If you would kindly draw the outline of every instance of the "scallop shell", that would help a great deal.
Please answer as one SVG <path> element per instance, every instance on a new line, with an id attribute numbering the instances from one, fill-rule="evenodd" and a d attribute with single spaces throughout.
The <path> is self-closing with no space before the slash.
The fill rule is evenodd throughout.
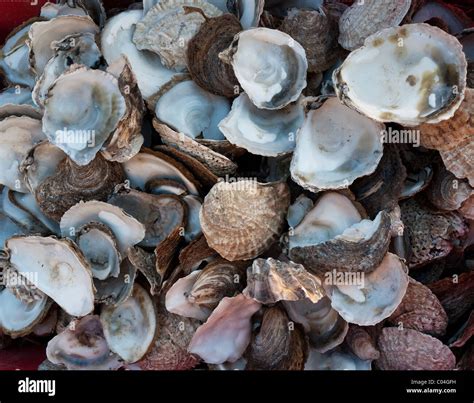
<path id="1" fill-rule="evenodd" d="M 384 370 L 450 370 L 454 369 L 456 362 L 456 358 L 449 348 L 439 340 L 415 330 L 409 329 L 400 330 L 399 328 L 390 327 L 382 329 L 382 333 L 379 337 L 377 343 L 380 353 L 380 358 L 375 362 L 378 368 Z"/>
<path id="2" fill-rule="evenodd" d="M 258 256 L 270 246 L 278 237 L 284 225 L 286 213 L 290 202 L 289 191 L 286 183 L 274 183 L 264 184 L 249 180 L 242 180 L 234 182 L 219 182 L 213 187 L 205 198 L 200 214 L 202 230 L 210 247 L 216 250 L 221 256 L 230 261 L 250 259 Z"/>
<path id="3" fill-rule="evenodd" d="M 269 257 L 268 259 L 255 259 L 252 266 L 247 269 L 247 287 L 243 293 L 247 296 L 265 305 L 273 304 L 281 300 L 290 301 L 295 301 L 306 298 L 315 303 L 325 295 L 320 280 L 305 270 L 304 266 L 290 262 L 282 262 Z"/>
<path id="4" fill-rule="evenodd" d="M 351 7 L 345 10 L 339 21 L 339 43 L 346 49 L 353 50 L 363 45 L 365 39 L 369 36 L 385 28 L 394 27 L 400 24 L 410 8 L 412 0 L 399 0 L 395 1 L 389 0 L 366 0 L 355 2 Z"/>
<path id="5" fill-rule="evenodd" d="M 279 28 L 283 32 L 288 34 L 302 45 L 305 50 L 308 61 L 308 71 L 315 73 L 322 72 L 330 68 L 336 61 L 341 52 L 337 41 L 338 33 L 338 24 L 327 12 L 324 8 L 318 10 L 294 9 L 289 11 L 287 16 L 283 20 Z"/>
<path id="6" fill-rule="evenodd" d="M 224 96 L 230 98 L 238 94 L 239 90 L 239 84 L 231 66 L 225 63 L 218 57 L 219 53 L 228 48 L 236 34 L 242 31 L 242 27 L 236 17 L 231 14 L 225 14 L 221 16 L 207 19 L 202 25 L 198 33 L 190 40 L 187 50 L 187 66 L 193 80 L 204 89 L 214 94 Z"/>
<path id="7" fill-rule="evenodd" d="M 102 201 L 106 200 L 113 191 L 115 186 L 124 181 L 124 173 L 122 167 L 117 163 L 108 162 L 98 154 L 95 159 L 87 165 L 83 166 L 78 165 L 68 158 L 59 163 L 56 173 L 44 180 L 35 190 L 35 197 L 42 211 L 49 217 L 57 221 L 59 221 L 65 212 L 80 201 L 84 201 L 95 200 Z"/>
<path id="8" fill-rule="evenodd" d="M 254 335 L 246 353 L 246 358 L 248 362 L 245 370 L 302 370 L 308 355 L 308 344 L 303 332 L 300 327 L 294 324 L 294 328 L 289 327 L 290 322 L 288 317 L 284 310 L 278 307 L 266 308 L 263 316 L 261 326 Z"/>

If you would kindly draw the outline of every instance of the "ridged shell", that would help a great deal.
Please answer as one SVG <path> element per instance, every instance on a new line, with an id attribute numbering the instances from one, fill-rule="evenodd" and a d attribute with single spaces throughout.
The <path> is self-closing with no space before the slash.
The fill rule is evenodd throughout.
<path id="1" fill-rule="evenodd" d="M 65 212 L 80 201 L 85 201 L 94 200 L 105 201 L 113 191 L 115 186 L 124 181 L 124 173 L 122 168 L 119 164 L 106 161 L 101 155 L 97 155 L 95 159 L 87 165 L 83 166 L 78 165 L 68 158 L 64 159 L 58 166 L 57 172 L 53 175 L 49 177 L 36 188 L 35 195 L 37 201 L 43 213 L 54 220 L 59 221 Z"/>
<path id="2" fill-rule="evenodd" d="M 210 247 L 214 249 L 223 257 L 230 261 L 250 259 L 256 257 L 266 250 L 279 236 L 285 223 L 285 217 L 290 201 L 289 187 L 284 183 L 274 183 L 264 184 L 249 180 L 241 180 L 234 182 L 218 182 L 205 197 L 200 214 L 202 230 Z"/>
<path id="3" fill-rule="evenodd" d="M 353 353 L 363 360 L 375 360 L 380 357 L 380 353 L 377 349 L 374 340 L 370 334 L 364 328 L 356 325 L 352 324 L 349 326 L 349 330 L 346 337 L 346 342 Z"/>
<path id="4" fill-rule="evenodd" d="M 343 13 L 339 21 L 339 43 L 346 49 L 353 50 L 363 45 L 365 39 L 369 36 L 385 28 L 392 27 L 399 25 L 409 10 L 411 5 L 411 0 L 399 0 L 395 1 L 389 0 L 365 0 L 361 2 L 357 1 Z"/>
<path id="5" fill-rule="evenodd" d="M 395 327 L 383 328 L 381 335 L 380 334 L 377 343 L 380 353 L 380 358 L 375 362 L 378 368 L 384 370 L 450 370 L 454 369 L 456 362 L 456 358 L 449 348 L 439 340 L 415 330 L 407 329 L 401 330 Z"/>
<path id="6" fill-rule="evenodd" d="M 219 57 L 219 53 L 229 47 L 235 35 L 241 31 L 242 27 L 236 17 L 231 14 L 225 14 L 221 16 L 207 19 L 202 25 L 198 33 L 190 40 L 187 50 L 187 66 L 193 80 L 200 86 L 213 94 L 220 95 L 231 98 L 238 94 L 239 90 L 239 84 L 231 66 L 223 62 Z"/>
<path id="7" fill-rule="evenodd" d="M 308 345 L 304 333 L 298 325 L 293 325 L 294 329 L 290 328 L 290 321 L 284 310 L 278 307 L 272 307 L 265 310 L 260 328 L 256 332 L 253 337 L 246 354 L 248 362 L 245 370 L 302 370 L 308 354 Z"/>
<path id="8" fill-rule="evenodd" d="M 276 260 L 272 258 L 265 259 L 255 259 L 252 266 L 247 269 L 247 287 L 244 291 L 245 295 L 256 300 L 261 303 L 266 305 L 273 304 L 281 300 L 290 301 L 296 301 L 302 299 L 307 298 L 314 303 L 318 302 L 325 294 L 319 279 L 306 271 L 302 265 L 291 262 L 284 262 Z"/>

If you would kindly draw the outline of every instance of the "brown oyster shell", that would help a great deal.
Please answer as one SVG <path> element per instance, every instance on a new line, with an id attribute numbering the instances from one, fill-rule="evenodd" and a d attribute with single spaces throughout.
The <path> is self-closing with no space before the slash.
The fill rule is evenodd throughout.
<path id="1" fill-rule="evenodd" d="M 370 272 L 379 266 L 388 250 L 391 236 L 391 222 L 389 214 L 384 211 L 381 214 L 381 220 L 377 229 L 369 239 L 357 242 L 349 241 L 342 239 L 333 239 L 316 245 L 312 245 L 301 247 L 293 247 L 290 251 L 290 257 L 296 262 L 302 263 L 307 269 L 317 274 L 323 274 L 334 269 L 346 272 L 353 272 L 357 271 Z"/>
<path id="2" fill-rule="evenodd" d="M 45 180 L 36 188 L 35 195 L 38 204 L 45 215 L 57 221 L 59 221 L 65 212 L 80 201 L 84 201 L 97 200 L 101 201 L 106 200 L 113 190 L 116 185 L 124 181 L 124 175 L 122 167 L 117 163 L 110 162 L 104 159 L 101 155 L 97 155 L 95 159 L 89 164 L 84 166 L 80 166 L 74 163 L 71 159 L 67 158 L 60 162 L 56 173 Z"/>
<path id="3" fill-rule="evenodd" d="M 165 272 L 159 272 L 160 267 L 157 267 L 156 261 L 156 257 L 154 253 L 149 253 L 145 251 L 139 247 L 133 247 L 129 249 L 127 257 L 130 262 L 138 271 L 142 273 L 148 282 L 150 286 L 150 295 L 156 295 L 160 292 Z"/>
<path id="4" fill-rule="evenodd" d="M 190 274 L 193 270 L 197 269 L 203 262 L 209 262 L 215 259 L 218 254 L 212 249 L 208 245 L 205 237 L 202 234 L 199 238 L 193 241 L 188 245 L 182 249 L 179 255 L 179 259 L 180 265 L 184 274 L 186 275 Z"/>
<path id="5" fill-rule="evenodd" d="M 433 337 L 411 329 L 405 329 L 401 330 L 395 327 L 389 327 L 383 329 L 381 334 L 378 339 L 377 343 L 380 353 L 380 358 L 375 362 L 378 368 L 384 370 L 450 370 L 454 369 L 456 362 L 455 356 L 447 346 L 437 339 Z"/>
<path id="6" fill-rule="evenodd" d="M 200 219 L 203 232 L 210 247 L 216 250 L 221 256 L 230 261 L 251 259 L 256 257 L 266 250 L 279 236 L 285 224 L 285 216 L 290 203 L 290 196 L 288 186 L 282 182 L 264 184 L 249 180 L 241 180 L 234 182 L 218 182 L 210 191 L 205 198 L 200 213 Z"/>
<path id="7" fill-rule="evenodd" d="M 380 353 L 377 348 L 375 341 L 371 334 L 363 327 L 354 324 L 350 324 L 348 332 L 345 340 L 352 352 L 362 360 L 375 360 L 380 357 Z"/>
<path id="8" fill-rule="evenodd" d="M 278 29 L 288 34 L 302 45 L 305 50 L 308 62 L 308 72 L 315 73 L 322 72 L 328 69 L 334 64 L 341 52 L 337 39 L 339 31 L 337 21 L 330 16 L 324 8 L 318 10 L 294 9 L 289 12 Z"/>
<path id="9" fill-rule="evenodd" d="M 463 347 L 474 335 L 474 311 L 472 311 L 468 319 L 463 325 L 460 330 L 455 336 L 455 340 L 450 345 L 450 347 Z"/>
<path id="10" fill-rule="evenodd" d="M 418 200 L 412 199 L 400 204 L 401 212 L 401 217 L 410 240 L 411 251 L 411 255 L 406 263 L 410 269 L 419 267 L 432 261 L 445 257 L 450 253 L 454 246 L 454 242 L 467 234 L 468 228 L 462 217 L 457 212 L 449 212 L 445 213 L 429 209 Z"/>
<path id="11" fill-rule="evenodd" d="M 429 288 L 409 277 L 409 284 L 405 295 L 401 303 L 388 319 L 389 323 L 395 326 L 400 326 L 436 336 L 441 336 L 445 334 L 448 323 L 448 317 L 443 307 L 438 299 Z"/>
<path id="12" fill-rule="evenodd" d="M 356 2 L 342 14 L 339 20 L 339 42 L 344 49 L 353 50 L 363 45 L 365 39 L 369 36 L 385 28 L 394 27 L 400 24 L 405 16 L 408 12 L 411 4 L 411 0 L 399 0 L 395 1 L 389 0 L 365 0 L 362 2 Z"/>
<path id="13" fill-rule="evenodd" d="M 466 218 L 472 220 L 474 220 L 474 195 L 473 195 L 467 199 L 462 205 L 459 210 L 460 213 Z"/>
<path id="14" fill-rule="evenodd" d="M 261 326 L 254 335 L 246 353 L 247 363 L 246 370 L 302 370 L 308 356 L 308 344 L 303 332 L 299 325 L 292 324 L 294 329 L 290 326 L 290 320 L 284 310 L 276 306 L 271 308 L 267 308 L 263 315 Z"/>
<path id="15" fill-rule="evenodd" d="M 201 270 L 189 294 L 188 299 L 190 302 L 212 309 L 216 308 L 220 301 L 225 297 L 231 297 L 243 290 L 245 282 L 245 272 L 246 262 L 228 262 L 223 259 L 218 259 L 209 264 Z"/>
<path id="16" fill-rule="evenodd" d="M 231 66 L 223 61 L 218 57 L 219 53 L 223 51 L 229 47 L 235 35 L 243 29 L 236 17 L 231 14 L 224 14 L 224 15 L 208 19 L 202 24 L 198 33 L 189 41 L 187 52 L 187 66 L 193 80 L 200 86 L 211 93 L 231 98 L 238 94 L 240 90 L 239 84 Z"/>
<path id="17" fill-rule="evenodd" d="M 437 296 L 448 316 L 450 324 L 454 323 L 462 317 L 467 312 L 473 309 L 474 303 L 474 271 L 463 273 L 462 274 L 444 278 L 428 285 L 432 292 Z"/>
<path id="18" fill-rule="evenodd" d="M 272 258 L 264 259 L 259 258 L 254 261 L 251 267 L 247 268 L 247 287 L 243 294 L 263 304 L 273 304 L 281 300 L 290 301 L 294 301 L 307 298 L 314 303 L 318 302 L 324 295 L 324 291 L 319 278 L 306 271 L 302 265 L 291 262 L 283 262 Z"/>

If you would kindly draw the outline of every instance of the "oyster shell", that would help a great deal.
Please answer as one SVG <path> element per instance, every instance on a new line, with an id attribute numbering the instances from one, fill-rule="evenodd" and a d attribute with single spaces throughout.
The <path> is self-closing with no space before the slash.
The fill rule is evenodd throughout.
<path id="1" fill-rule="evenodd" d="M 347 188 L 356 178 L 373 173 L 382 157 L 383 148 L 382 137 L 384 126 L 361 115 L 342 104 L 335 98 L 330 98 L 318 109 L 309 111 L 296 139 L 296 146 L 290 169 L 293 180 L 301 186 L 314 192 L 322 190 Z"/>
<path id="2" fill-rule="evenodd" d="M 243 93 L 233 101 L 231 112 L 219 123 L 219 128 L 224 135 L 231 143 L 243 148 L 255 155 L 272 156 L 277 156 L 292 152 L 295 146 L 296 134 L 302 125 L 304 120 L 304 109 L 301 103 L 297 102 L 289 105 L 282 109 L 276 110 L 270 110 L 258 109 L 252 102 L 247 94 Z"/>
<path id="3" fill-rule="evenodd" d="M 391 237 L 390 228 L 390 218 L 387 212 L 379 212 L 374 220 L 363 219 L 356 207 L 350 199 L 340 193 L 328 192 L 323 195 L 300 223 L 289 233 L 289 254 L 292 260 L 302 264 L 309 270 L 321 274 L 335 270 L 355 272 L 369 272 L 376 268 L 382 261 L 388 249 Z"/>
<path id="4" fill-rule="evenodd" d="M 353 354 L 336 349 L 327 353 L 322 354 L 311 348 L 304 370 L 333 370 L 342 371 L 351 370 L 364 371 L 371 370 L 371 360 L 362 360 Z"/>
<path id="5" fill-rule="evenodd" d="M 220 57 L 232 64 L 236 76 L 243 89 L 258 108 L 267 109 L 280 109 L 292 102 L 297 100 L 306 86 L 306 73 L 308 65 L 303 47 L 286 33 L 277 30 L 265 28 L 254 28 L 239 33 L 226 51 L 220 53 Z"/>
<path id="6" fill-rule="evenodd" d="M 348 322 L 364 326 L 368 326 L 376 324 L 388 317 L 394 312 L 404 297 L 408 284 L 408 279 L 405 266 L 401 259 L 397 256 L 391 253 L 387 253 L 380 265 L 373 271 L 364 275 L 361 284 L 355 284 L 348 282 L 338 285 L 331 285 L 330 281 L 325 282 L 328 297 L 330 298 L 332 307 Z"/>
<path id="7" fill-rule="evenodd" d="M 307 298 L 314 303 L 318 302 L 325 295 L 319 278 L 307 272 L 303 266 L 292 262 L 282 262 L 272 258 L 264 259 L 259 258 L 254 260 L 251 267 L 247 268 L 247 287 L 243 292 L 243 294 L 265 305 L 273 304 L 281 300 L 288 301 L 295 301 Z"/>
<path id="8" fill-rule="evenodd" d="M 236 17 L 230 14 L 224 14 L 224 15 L 212 18 L 206 19 L 195 36 L 189 41 L 187 49 L 187 66 L 193 80 L 201 87 L 214 94 L 231 98 L 238 94 L 239 90 L 239 85 L 231 66 L 223 62 L 219 57 L 219 53 L 225 50 L 231 44 L 233 39 L 236 34 L 242 31 L 242 27 Z"/>
<path id="9" fill-rule="evenodd" d="M 71 34 L 84 33 L 98 34 L 99 29 L 92 19 L 86 16 L 60 16 L 47 21 L 33 23 L 28 33 L 29 37 L 28 45 L 30 49 L 30 56 L 31 65 L 38 76 L 42 74 L 47 63 L 54 55 L 54 50 L 52 45 L 54 41 L 59 41 Z"/>
<path id="10" fill-rule="evenodd" d="M 254 335 L 246 353 L 247 362 L 246 370 L 303 370 L 308 354 L 308 347 L 306 339 L 301 328 L 297 325 L 292 328 L 289 325 L 289 319 L 284 310 L 278 307 L 271 307 L 264 310 L 262 321 L 259 329 Z"/>
<path id="11" fill-rule="evenodd" d="M 28 193 L 28 188 L 19 170 L 19 166 L 30 150 L 33 146 L 45 140 L 46 138 L 41 128 L 41 121 L 27 116 L 10 116 L 0 121 L 0 137 L 2 145 L 0 152 L 0 184 L 4 185 L 14 190 L 25 193 Z"/>
<path id="12" fill-rule="evenodd" d="M 212 313 L 205 323 L 198 328 L 189 345 L 188 350 L 190 353 L 198 356 L 207 363 L 212 364 L 222 364 L 225 362 L 235 362 L 242 356 L 250 341 L 251 337 L 251 316 L 260 309 L 260 304 L 252 299 L 245 297 L 243 293 L 231 298 L 227 297 L 223 298 L 217 307 Z"/>
<path id="13" fill-rule="evenodd" d="M 347 332 L 346 342 L 354 354 L 362 360 L 377 360 L 380 356 L 380 352 L 376 349 L 375 341 L 369 333 L 362 327 L 355 325 L 350 325 L 348 333 Z"/>
<path id="14" fill-rule="evenodd" d="M 411 6 L 412 0 L 400 0 L 396 1 L 386 0 L 365 0 L 362 2 L 355 2 L 350 8 L 346 9 L 339 20 L 339 43 L 346 49 L 353 50 L 363 45 L 365 39 L 369 36 L 385 28 L 395 27 L 401 23 Z"/>
<path id="15" fill-rule="evenodd" d="M 120 164 L 107 161 L 101 155 L 97 155 L 91 162 L 84 166 L 78 165 L 72 160 L 68 158 L 63 159 L 59 164 L 55 173 L 48 177 L 35 188 L 35 195 L 37 202 L 44 214 L 53 219 L 59 221 L 66 211 L 81 201 L 95 200 L 100 201 L 106 200 L 108 196 L 112 193 L 115 186 L 124 181 L 124 173 Z"/>
<path id="16" fill-rule="evenodd" d="M 135 29 L 136 23 L 140 21 L 143 15 L 143 10 L 127 10 L 116 15 L 108 19 L 106 24 L 101 33 L 101 49 L 104 57 L 109 65 L 111 65 L 123 56 L 126 56 L 136 77 L 138 86 L 144 98 L 150 97 L 154 94 L 159 91 L 162 86 L 172 79 L 176 73 L 167 69 L 161 64 L 159 56 L 150 52 L 138 50 L 132 40 Z"/>
<path id="17" fill-rule="evenodd" d="M 295 301 L 284 301 L 283 304 L 287 312 L 290 319 L 302 325 L 308 337 L 310 344 L 316 351 L 324 353 L 343 343 L 348 330 L 348 324 L 331 306 L 331 302 L 328 297 L 324 297 L 314 304 L 308 298 Z"/>
<path id="18" fill-rule="evenodd" d="M 186 69 L 186 50 L 190 39 L 196 35 L 204 21 L 209 17 L 216 17 L 222 14 L 220 10 L 211 4 L 201 0 L 162 0 L 152 8 L 148 12 L 142 20 L 137 23 L 133 37 L 133 41 L 139 50 L 146 50 L 151 51 L 159 55 L 163 64 L 167 67 L 178 71 Z"/>
<path id="19" fill-rule="evenodd" d="M 156 314 L 153 301 L 145 290 L 137 284 L 135 284 L 131 295 L 127 300 L 116 306 L 104 306 L 99 317 L 103 327 L 105 338 L 111 350 L 117 354 L 127 362 L 130 363 L 138 361 L 147 353 L 155 337 L 156 328 Z"/>
<path id="20" fill-rule="evenodd" d="M 72 322 L 69 327 L 49 341 L 46 352 L 49 361 L 55 364 L 65 365 L 69 370 L 115 370 L 123 366 L 123 362 L 114 354 L 110 350 L 105 339 L 101 323 L 97 315 L 89 315 L 77 321 Z"/>
<path id="21" fill-rule="evenodd" d="M 59 77 L 49 89 L 45 103 L 45 110 L 43 120 L 43 129 L 49 140 L 64 151 L 73 161 L 80 165 L 86 165 L 92 161 L 110 135 L 118 128 L 119 123 L 126 113 L 126 102 L 120 91 L 117 79 L 110 74 L 99 70 L 91 70 L 84 67 L 77 67 L 68 71 Z"/>
<path id="22" fill-rule="evenodd" d="M 249 180 L 244 180 L 230 183 L 220 182 L 213 187 L 205 198 L 200 214 L 201 227 L 210 247 L 216 250 L 221 256 L 230 261 L 250 259 L 258 256 L 270 246 L 279 236 L 284 224 L 285 217 L 289 204 L 289 190 L 285 183 L 274 183 L 264 184 Z"/>
<path id="23" fill-rule="evenodd" d="M 20 275 L 30 275 L 30 282 L 53 300 L 68 313 L 74 316 L 85 316 L 94 309 L 94 293 L 90 266 L 75 244 L 68 240 L 58 240 L 52 237 L 28 236 L 30 237 L 14 237 L 6 241 L 6 247 L 9 252 L 10 262 Z M 55 250 L 54 254 L 47 251 Z M 31 273 L 36 273 L 32 277 Z"/>
<path id="24" fill-rule="evenodd" d="M 340 67 L 333 72 L 333 79 L 337 96 L 346 104 L 375 120 L 383 122 L 394 122 L 407 126 L 416 126 L 422 123 L 437 123 L 452 117 L 462 101 L 466 85 L 466 60 L 458 40 L 438 28 L 425 24 L 409 24 L 401 27 L 384 29 L 366 39 L 364 46 L 351 53 Z"/>

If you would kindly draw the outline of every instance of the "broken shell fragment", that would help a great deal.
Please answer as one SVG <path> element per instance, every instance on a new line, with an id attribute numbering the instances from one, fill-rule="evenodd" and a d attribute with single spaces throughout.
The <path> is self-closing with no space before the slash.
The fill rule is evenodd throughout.
<path id="1" fill-rule="evenodd" d="M 383 148 L 382 137 L 385 125 L 376 122 L 354 111 L 342 104 L 335 98 L 330 98 L 318 109 L 309 111 L 296 139 L 296 146 L 290 168 L 292 179 L 301 186 L 314 192 L 322 190 L 347 188 L 356 178 L 373 173 L 382 157 Z"/>
<path id="2" fill-rule="evenodd" d="M 353 50 L 363 45 L 365 39 L 369 36 L 385 28 L 395 27 L 401 23 L 411 6 L 412 0 L 400 0 L 396 1 L 386 0 L 365 0 L 362 2 L 355 2 L 350 8 L 346 9 L 339 20 L 339 43 L 346 49 Z"/>
<path id="3" fill-rule="evenodd" d="M 297 100 L 306 86 L 306 74 L 308 65 L 303 47 L 290 36 L 283 32 L 277 30 L 265 28 L 254 28 L 242 32 L 237 35 L 229 48 L 220 54 L 220 57 L 232 64 L 236 76 L 243 89 L 258 108 L 267 109 L 280 109 Z"/>
<path id="4" fill-rule="evenodd" d="M 36 273 L 29 280 L 35 286 L 53 300 L 68 313 L 74 316 L 85 316 L 94 309 L 94 293 L 90 266 L 75 244 L 66 239 L 60 240 L 50 237 L 28 236 L 30 237 L 15 237 L 8 240 L 6 246 L 10 255 L 10 261 L 19 274 Z M 55 250 L 54 254 L 47 251 Z"/>
<path id="5" fill-rule="evenodd" d="M 272 156 L 274 157 L 292 152 L 295 146 L 296 134 L 302 125 L 304 120 L 304 109 L 301 103 L 297 102 L 289 105 L 282 109 L 276 110 L 269 110 L 259 109 L 252 103 L 247 94 L 243 93 L 233 101 L 231 112 L 219 123 L 219 128 L 224 135 L 231 143 L 243 148 L 255 155 Z"/>
<path id="6" fill-rule="evenodd" d="M 425 24 L 408 24 L 401 27 L 384 29 L 367 38 L 364 46 L 352 52 L 338 69 L 334 70 L 333 77 L 337 96 L 346 104 L 373 119 L 382 122 L 394 122 L 407 126 L 414 126 L 424 123 L 437 123 L 452 117 L 462 101 L 466 84 L 466 60 L 458 40 L 438 28 Z"/>
<path id="7" fill-rule="evenodd" d="M 84 67 L 78 67 L 68 71 L 59 77 L 49 89 L 45 103 L 45 110 L 43 120 L 43 129 L 49 140 L 64 151 L 74 162 L 80 165 L 86 165 L 92 161 L 107 139 L 117 129 L 118 124 L 126 113 L 126 105 L 125 100 L 119 89 L 117 78 L 108 73 L 97 70 L 91 70 Z"/>
<path id="8" fill-rule="evenodd" d="M 72 159 L 68 158 L 63 159 L 58 165 L 55 173 L 47 178 L 35 188 L 35 195 L 37 202 L 44 214 L 53 219 L 59 221 L 66 211 L 81 201 L 87 201 L 92 200 L 101 201 L 106 200 L 108 196 L 112 193 L 115 186 L 124 181 L 124 173 L 122 167 L 117 163 L 107 161 L 101 155 L 97 155 L 91 162 L 86 165 L 77 165 Z"/>
<path id="9" fill-rule="evenodd" d="M 132 294 L 127 300 L 116 306 L 104 306 L 100 315 L 100 320 L 102 324 L 105 338 L 111 350 L 117 354 L 127 362 L 132 363 L 141 359 L 149 349 L 155 337 L 156 327 L 156 314 L 153 301 L 146 291 L 139 285 L 135 284 Z"/>
<path id="10" fill-rule="evenodd" d="M 205 198 L 200 214 L 202 230 L 210 247 L 214 249 L 224 258 L 231 261 L 248 259 L 256 257 L 264 251 L 278 238 L 285 222 L 285 218 L 289 203 L 289 190 L 285 183 L 275 183 L 263 184 L 248 179 L 230 183 L 221 181 L 213 187 Z"/>
<path id="11" fill-rule="evenodd" d="M 139 50 L 147 50 L 155 53 L 159 55 L 163 64 L 168 68 L 180 71 L 186 69 L 186 51 L 190 40 L 198 33 L 201 26 L 208 17 L 216 17 L 222 14 L 220 10 L 211 4 L 203 0 L 163 0 L 150 9 L 143 19 L 137 23 L 133 37 L 133 41 Z"/>
<path id="12" fill-rule="evenodd" d="M 386 370 L 449 370 L 454 369 L 456 362 L 456 358 L 449 348 L 437 339 L 416 330 L 408 329 L 401 329 L 393 327 L 383 328 L 377 342 L 380 353 L 380 358 L 376 361 L 376 365 L 379 369 Z"/>
<path id="13" fill-rule="evenodd" d="M 73 322 L 62 332 L 53 338 L 48 344 L 46 351 L 48 359 L 54 364 L 60 364 L 64 365 L 71 370 L 115 370 L 123 366 L 123 362 L 114 354 L 110 350 L 105 339 L 101 323 L 97 315 L 91 315 Z"/>
<path id="14" fill-rule="evenodd" d="M 397 256 L 391 253 L 387 253 L 381 264 L 373 271 L 369 273 L 365 273 L 358 281 L 350 280 L 338 284 L 337 278 L 333 279 L 327 276 L 325 283 L 328 297 L 331 299 L 331 305 L 347 322 L 365 326 L 375 325 L 390 316 L 396 309 L 402 300 L 406 292 L 408 284 L 408 277 L 405 266 L 401 259 Z"/>
<path id="15" fill-rule="evenodd" d="M 207 363 L 212 364 L 222 364 L 225 362 L 234 362 L 241 358 L 251 339 L 251 318 L 253 314 L 259 310 L 261 305 L 252 299 L 245 297 L 242 293 L 232 298 L 224 297 L 205 323 L 199 327 L 194 335 L 188 348 L 189 352 L 198 356 Z"/>
<path id="16" fill-rule="evenodd" d="M 308 354 L 308 347 L 306 339 L 303 332 L 299 326 L 293 324 L 294 328 L 290 328 L 290 322 L 288 317 L 284 310 L 276 306 L 265 309 L 260 327 L 254 335 L 245 356 L 248 362 L 246 368 L 248 370 L 303 370 Z"/>
<path id="17" fill-rule="evenodd" d="M 328 192 L 321 197 L 298 225 L 289 233 L 289 252 L 291 259 L 304 265 L 306 269 L 321 274 L 335 270 L 355 272 L 370 272 L 381 263 L 388 249 L 391 237 L 389 214 L 383 211 L 377 214 L 374 220 L 363 219 L 353 202 L 347 197 L 341 194 L 333 192 Z"/>
<path id="18" fill-rule="evenodd" d="M 242 292 L 248 297 L 252 298 L 261 303 L 266 305 L 273 304 L 281 300 L 288 301 L 296 301 L 307 298 L 314 303 L 318 302 L 325 295 L 320 280 L 315 276 L 306 271 L 302 265 L 291 262 L 282 262 L 269 257 L 268 259 L 255 259 L 251 267 L 247 268 L 247 288 Z"/>

